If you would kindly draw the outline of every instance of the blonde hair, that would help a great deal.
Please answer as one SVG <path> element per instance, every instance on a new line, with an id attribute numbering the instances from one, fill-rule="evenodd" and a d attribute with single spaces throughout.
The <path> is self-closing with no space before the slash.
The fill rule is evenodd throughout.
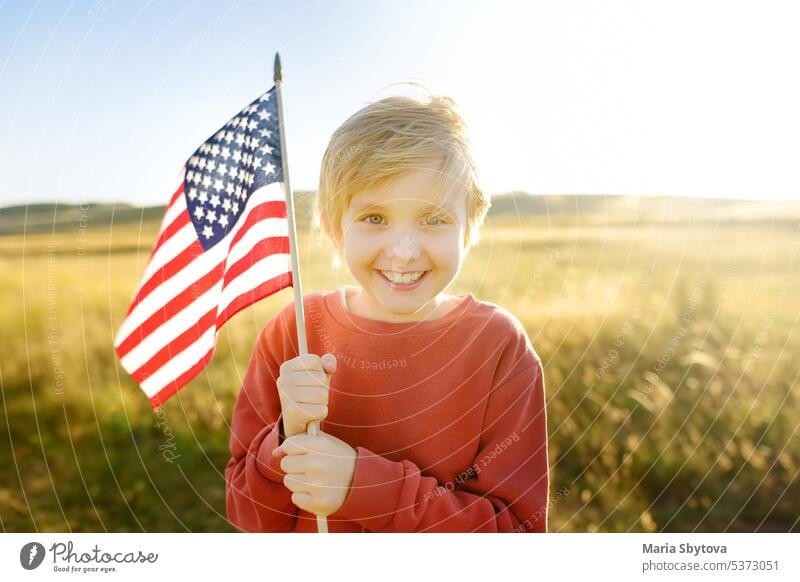
<path id="1" fill-rule="evenodd" d="M 422 101 L 402 96 L 389 97 L 367 105 L 349 118 L 332 134 L 322 162 L 319 187 L 314 210 L 315 223 L 329 236 L 340 254 L 343 245 L 342 218 L 354 195 L 384 184 L 410 171 L 428 168 L 438 163 L 438 186 L 462 185 L 465 190 L 467 217 L 464 242 L 467 249 L 477 244 L 480 226 L 490 206 L 490 200 L 478 186 L 476 169 L 466 134 L 465 124 L 452 98 L 428 94 L 427 100 Z M 442 193 L 448 188 L 438 188 Z"/>

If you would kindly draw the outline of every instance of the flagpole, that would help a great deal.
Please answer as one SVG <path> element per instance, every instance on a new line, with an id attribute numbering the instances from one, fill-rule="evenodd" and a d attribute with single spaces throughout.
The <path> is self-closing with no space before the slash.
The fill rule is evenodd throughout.
<path id="1" fill-rule="evenodd" d="M 281 64 L 279 55 L 276 51 L 274 63 L 274 81 L 276 89 L 280 136 L 282 169 L 287 209 L 288 228 L 292 274 L 292 285 L 294 293 L 294 298 L 299 355 L 304 355 L 308 353 L 306 336 L 304 312 L 298 253 L 297 251 L 295 217 L 293 197 L 288 169 L 288 157 L 285 138 L 285 119 L 283 110 L 281 89 L 282 75 Z M 327 517 L 317 515 L 317 528 L 319 533 L 328 533 Z M 311 421 L 307 427 L 307 434 L 314 436 L 319 435 L 319 421 Z"/>

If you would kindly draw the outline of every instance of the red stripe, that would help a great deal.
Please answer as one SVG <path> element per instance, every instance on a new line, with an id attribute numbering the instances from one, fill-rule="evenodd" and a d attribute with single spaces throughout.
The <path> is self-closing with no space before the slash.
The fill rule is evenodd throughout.
<path id="1" fill-rule="evenodd" d="M 230 318 L 243 309 L 264 298 L 285 288 L 292 286 L 292 273 L 288 272 L 273 278 L 261 284 L 255 288 L 236 297 L 228 306 L 217 318 L 217 329 L 221 328 Z"/>
<path id="2" fill-rule="evenodd" d="M 170 209 L 179 196 L 183 193 L 184 183 L 181 183 L 176 191 L 173 195 L 170 201 L 165 210 L 164 217 L 168 213 Z M 150 255 L 150 261 L 152 259 L 161 244 L 161 236 L 160 234 Z M 188 218 L 188 213 L 184 212 L 185 213 Z"/>
<path id="3" fill-rule="evenodd" d="M 218 264 L 208 273 L 193 283 L 189 284 L 184 290 L 152 315 L 129 335 L 117 348 L 118 356 L 122 358 L 152 333 L 219 282 L 222 277 L 224 266 L 224 261 Z"/>
<path id="4" fill-rule="evenodd" d="M 137 370 L 130 374 L 140 384 L 163 366 L 171 359 L 181 353 L 193 344 L 211 327 L 215 324 L 217 307 L 214 307 L 195 324 L 194 324 L 163 348 L 149 360 Z"/>
<path id="5" fill-rule="evenodd" d="M 191 245 L 186 248 L 174 258 L 156 271 L 141 287 L 132 301 L 127 313 L 130 314 L 134 308 L 154 290 L 164 283 L 184 268 L 204 252 L 203 248 L 198 240 L 194 240 Z"/>
<path id="6" fill-rule="evenodd" d="M 188 211 L 184 210 L 160 233 L 154 248 L 153 255 L 154 255 L 167 239 L 171 238 L 178 231 L 191 221 Z"/>
<path id="7" fill-rule="evenodd" d="M 185 181 L 184 182 L 183 180 L 170 200 L 167 207 L 171 207 L 176 201 L 180 195 L 184 193 L 184 189 Z"/>
<path id="8" fill-rule="evenodd" d="M 261 221 L 270 218 L 286 218 L 286 205 L 284 201 L 269 201 L 261 204 L 255 207 L 249 212 L 245 221 L 235 235 L 230 244 L 231 249 L 243 237 L 252 226 Z"/>
<path id="9" fill-rule="evenodd" d="M 178 391 L 182 387 L 195 377 L 207 364 L 213 355 L 215 349 L 213 346 L 202 358 L 188 370 L 180 376 L 171 382 L 154 396 L 149 399 L 153 410 L 157 411 L 160 405 Z"/>
<path id="10" fill-rule="evenodd" d="M 275 254 L 289 254 L 289 237 L 281 236 L 279 237 L 272 237 L 262 240 L 255 244 L 249 252 L 237 262 L 227 267 L 224 278 L 223 289 L 239 276 L 265 257 Z"/>

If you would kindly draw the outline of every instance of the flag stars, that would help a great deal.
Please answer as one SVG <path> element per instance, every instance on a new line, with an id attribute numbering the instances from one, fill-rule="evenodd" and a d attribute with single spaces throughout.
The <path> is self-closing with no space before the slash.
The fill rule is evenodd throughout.
<path id="1" fill-rule="evenodd" d="M 276 142 L 279 130 L 275 100 L 268 94 L 251 103 L 234 116 L 209 139 L 196 150 L 188 160 L 184 169 L 186 197 L 186 203 L 200 241 L 205 248 L 213 246 L 234 228 L 254 190 L 280 179 L 280 148 Z"/>

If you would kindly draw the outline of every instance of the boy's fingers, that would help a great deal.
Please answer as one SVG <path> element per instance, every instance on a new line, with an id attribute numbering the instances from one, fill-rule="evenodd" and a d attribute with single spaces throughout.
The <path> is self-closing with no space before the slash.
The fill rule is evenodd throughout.
<path id="1" fill-rule="evenodd" d="M 320 357 L 314 354 L 305 354 L 284 362 L 281 366 L 281 373 L 292 371 L 323 371 L 322 361 Z"/>
<path id="2" fill-rule="evenodd" d="M 290 411 L 294 413 L 298 418 L 298 420 L 305 421 L 306 424 L 314 420 L 323 420 L 327 417 L 329 410 L 327 405 L 325 404 L 300 403 L 295 401 L 290 401 L 287 405 Z"/>
<path id="3" fill-rule="evenodd" d="M 335 372 L 337 367 L 337 361 L 334 355 L 327 352 L 322 358 L 322 362 L 326 372 L 331 373 Z"/>
<path id="4" fill-rule="evenodd" d="M 298 435 L 293 435 L 285 439 L 283 443 L 278 448 L 273 451 L 273 455 L 277 456 L 275 452 L 280 450 L 288 455 L 299 455 L 306 454 L 309 450 L 308 446 L 311 439 L 316 438 L 305 434 L 296 434 Z"/>
<path id="5" fill-rule="evenodd" d="M 293 504 L 302 509 L 310 506 L 310 504 L 313 499 L 310 493 L 304 492 L 296 492 L 292 494 L 291 500 Z"/>
<path id="6" fill-rule="evenodd" d="M 281 469 L 288 474 L 304 474 L 306 471 L 304 455 L 299 455 L 297 456 L 285 456 L 281 459 L 280 464 Z"/>
<path id="7" fill-rule="evenodd" d="M 306 493 L 310 491 L 310 484 L 303 480 L 301 476 L 296 476 L 288 474 L 284 477 L 283 481 L 285 486 L 289 489 L 294 492 L 306 492 Z"/>
<path id="8" fill-rule="evenodd" d="M 283 373 L 279 377 L 283 386 L 327 386 L 328 381 L 326 372 L 321 370 L 317 371 L 310 371 L 304 370 L 302 371 L 290 371 Z"/>
<path id="9" fill-rule="evenodd" d="M 329 398 L 329 390 L 327 387 L 309 386 L 298 386 L 295 391 L 291 400 L 292 402 L 310 404 L 328 404 Z"/>

